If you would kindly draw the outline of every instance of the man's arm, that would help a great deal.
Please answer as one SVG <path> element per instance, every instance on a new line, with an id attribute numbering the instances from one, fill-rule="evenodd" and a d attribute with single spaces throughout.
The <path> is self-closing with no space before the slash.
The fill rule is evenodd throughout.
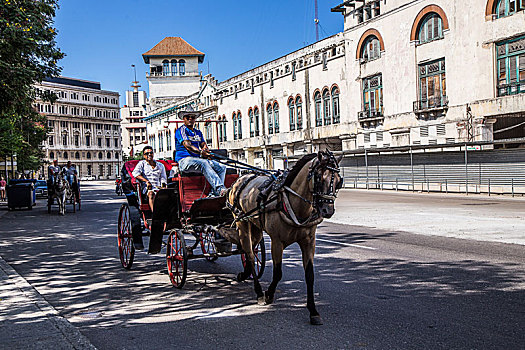
<path id="1" fill-rule="evenodd" d="M 150 182 L 143 176 L 144 162 L 142 161 L 140 161 L 135 168 L 132 173 L 132 174 L 136 179 L 145 183 L 146 183 L 148 189 L 152 188 L 152 186 Z"/>
<path id="2" fill-rule="evenodd" d="M 166 170 L 163 164 L 161 164 L 162 168 L 161 175 L 161 180 L 160 178 L 161 187 L 163 184 L 167 184 L 167 179 Z"/>

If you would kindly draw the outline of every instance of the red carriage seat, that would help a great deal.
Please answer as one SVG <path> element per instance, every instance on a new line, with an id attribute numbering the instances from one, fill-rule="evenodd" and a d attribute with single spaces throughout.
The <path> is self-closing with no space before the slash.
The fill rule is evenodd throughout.
<path id="1" fill-rule="evenodd" d="M 141 183 L 131 174 L 139 162 L 141 160 L 132 160 L 125 163 L 125 168 L 129 175 L 130 176 L 132 185 L 134 186 L 138 194 L 140 207 L 141 211 L 150 211 L 151 209 L 148 202 L 147 198 L 142 192 Z M 162 160 L 157 160 L 164 165 L 167 177 L 172 168 L 172 163 Z"/>

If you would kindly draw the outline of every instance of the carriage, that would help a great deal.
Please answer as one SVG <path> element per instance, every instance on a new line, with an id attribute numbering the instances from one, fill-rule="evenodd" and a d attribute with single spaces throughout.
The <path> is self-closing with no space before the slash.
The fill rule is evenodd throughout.
<path id="1" fill-rule="evenodd" d="M 61 204 L 59 200 L 55 194 L 56 190 L 54 186 L 48 181 L 47 188 L 47 207 L 48 213 L 51 213 L 52 206 L 56 203 L 59 207 L 59 212 L 64 214 L 67 207 L 67 205 L 71 205 L 74 213 L 81 208 L 80 182 L 78 182 L 72 186 L 69 185 L 69 183 L 66 185 L 64 202 L 64 208 L 62 212 Z M 57 178 L 60 177 L 62 181 L 68 182 L 67 181 L 62 173 L 57 175 Z M 72 187 L 76 185 L 76 188 Z"/>
<path id="2" fill-rule="evenodd" d="M 167 186 L 159 190 L 155 197 L 153 212 L 143 191 L 145 184 L 133 177 L 132 172 L 139 160 L 132 160 L 125 163 L 121 170 L 122 188 L 127 200 L 121 207 L 118 216 L 118 248 L 121 265 L 126 269 L 132 269 L 136 250 L 144 250 L 143 236 L 149 236 L 147 251 L 150 254 L 158 254 L 166 245 L 166 262 L 170 280 L 175 287 L 182 288 L 186 282 L 188 261 L 194 259 L 205 259 L 211 262 L 219 258 L 234 255 L 241 255 L 241 260 L 244 266 L 247 258 L 237 241 L 219 235 L 220 228 L 228 228 L 233 222 L 233 215 L 227 207 L 225 197 L 207 197 L 211 189 L 203 174 L 195 172 L 178 172 L 173 176 L 168 178 Z M 257 277 L 261 277 L 264 271 L 266 259 L 264 239 L 254 247 L 256 271 Z M 224 184 L 229 187 L 239 176 L 234 169 L 228 168 Z M 160 160 L 168 174 L 174 166 L 178 169 L 176 162 Z"/>

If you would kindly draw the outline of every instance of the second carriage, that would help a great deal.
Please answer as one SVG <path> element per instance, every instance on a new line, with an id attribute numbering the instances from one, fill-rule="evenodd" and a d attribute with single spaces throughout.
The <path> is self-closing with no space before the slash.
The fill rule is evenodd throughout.
<path id="1" fill-rule="evenodd" d="M 226 197 L 208 197 L 211 187 L 201 173 L 193 172 L 177 172 L 175 176 L 168 178 L 167 188 L 161 188 L 156 195 L 152 211 L 142 190 L 145 184 L 133 177 L 132 173 L 139 160 L 125 162 L 121 172 L 122 188 L 127 200 L 120 208 L 118 219 L 118 247 L 121 264 L 126 269 L 131 269 L 135 256 L 135 251 L 144 249 L 143 236 L 149 234 L 148 254 L 158 254 L 166 244 L 166 261 L 170 281 L 176 288 L 182 288 L 186 280 L 189 260 L 201 258 L 213 261 L 221 257 L 240 255 L 243 266 L 246 261 L 245 254 L 231 237 L 227 239 L 219 235 L 219 228 L 231 226 L 234 220 L 231 211 L 226 206 Z M 259 278 L 263 275 L 266 259 L 264 238 L 253 247 L 255 259 L 255 270 Z M 229 188 L 238 177 L 234 169 L 227 169 L 225 184 Z M 173 162 L 160 161 L 168 172 L 177 164 Z M 163 237 L 167 236 L 166 242 Z"/>

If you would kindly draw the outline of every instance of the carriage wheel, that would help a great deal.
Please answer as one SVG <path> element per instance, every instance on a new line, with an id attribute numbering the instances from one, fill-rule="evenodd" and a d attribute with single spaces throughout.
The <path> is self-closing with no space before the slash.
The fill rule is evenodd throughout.
<path id="1" fill-rule="evenodd" d="M 205 229 L 205 230 L 199 232 L 199 235 L 201 243 L 201 248 L 203 253 L 206 254 L 210 254 L 212 255 L 217 253 L 215 243 L 215 235 L 213 231 Z M 205 257 L 209 261 L 214 261 L 218 259 L 218 257 L 216 256 Z"/>
<path id="2" fill-rule="evenodd" d="M 187 251 L 184 237 L 182 231 L 173 229 L 175 230 L 171 230 L 168 238 L 167 251 L 166 250 L 167 267 L 171 283 L 177 288 L 182 288 L 185 283 L 187 275 L 187 265 L 188 261 L 187 256 Z"/>
<path id="3" fill-rule="evenodd" d="M 256 245 L 254 249 L 255 264 L 255 269 L 257 274 L 257 278 L 260 279 L 262 276 L 264 272 L 266 260 L 264 237 L 262 237 L 260 242 Z M 246 255 L 245 253 L 241 253 L 241 257 L 243 268 L 244 269 L 246 265 Z M 251 277 L 249 278 L 253 278 L 253 273 Z"/>
<path id="4" fill-rule="evenodd" d="M 128 204 L 123 204 L 120 209 L 119 213 L 118 224 L 118 245 L 119 255 L 122 266 L 126 269 L 130 269 L 133 263 L 135 250 L 133 243 L 132 232 L 132 227 L 130 215 L 130 210 Z"/>

